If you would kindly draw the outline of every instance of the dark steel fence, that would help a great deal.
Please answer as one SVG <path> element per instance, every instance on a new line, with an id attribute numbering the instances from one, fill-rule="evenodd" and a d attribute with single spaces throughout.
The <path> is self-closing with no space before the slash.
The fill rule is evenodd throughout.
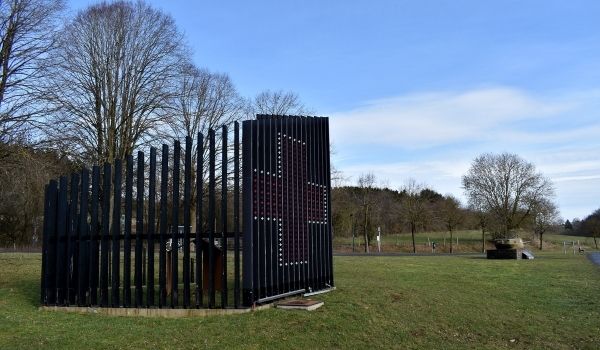
<path id="1" fill-rule="evenodd" d="M 91 171 L 84 169 L 79 173 L 51 181 L 46 189 L 41 289 L 41 303 L 47 305 L 68 305 L 114 307 L 137 307 L 188 308 L 240 306 L 240 265 L 239 134 L 239 125 L 235 122 L 233 145 L 233 194 L 228 193 L 228 151 L 222 152 L 220 174 L 216 173 L 216 157 L 215 130 L 208 131 L 208 149 L 203 151 L 203 134 L 197 136 L 197 158 L 192 160 L 192 138 L 186 137 L 182 170 L 180 142 L 175 141 L 171 160 L 168 146 L 163 144 L 161 168 L 157 170 L 157 149 L 150 148 L 148 179 L 146 173 L 145 153 L 138 151 L 134 177 L 134 159 L 129 155 L 124 161 L 116 160 L 114 165 L 94 166 Z M 221 216 L 216 215 L 218 191 L 215 181 L 217 174 L 221 177 L 220 196 Z M 233 254 L 234 276 L 227 274 L 228 251 Z M 221 150 L 228 150 L 227 128 L 223 126 Z M 193 180 L 196 187 L 195 218 L 191 218 L 192 206 Z M 229 233 L 227 225 L 228 209 L 232 216 L 234 231 Z M 234 289 L 233 298 L 229 298 L 227 285 L 233 280 Z M 208 171 L 208 188 L 204 185 L 204 170 Z M 208 152 L 208 165 L 203 164 L 203 152 Z M 233 207 L 228 205 L 228 195 L 233 196 Z M 196 232 L 191 232 L 191 221 L 195 220 Z M 217 292 L 221 296 L 218 306 L 216 300 Z M 132 224 L 135 207 L 135 230 Z M 233 250 L 227 249 L 233 239 Z"/>
<path id="2" fill-rule="evenodd" d="M 329 163 L 328 118 L 258 116 L 259 120 L 244 122 L 243 169 L 240 169 L 240 141 L 239 123 L 234 124 L 232 145 L 228 144 L 228 131 L 225 125 L 221 131 L 220 145 L 216 145 L 215 130 L 208 130 L 208 149 L 203 149 L 204 135 L 198 133 L 196 141 L 196 158 L 192 160 L 193 140 L 186 137 L 182 164 L 182 147 L 176 140 L 171 154 L 168 145 L 162 145 L 160 168 L 157 165 L 157 150 L 151 147 L 148 163 L 143 152 L 138 152 L 135 164 L 132 156 L 101 166 L 95 166 L 51 182 L 46 186 L 41 285 L 41 301 L 42 305 L 120 307 L 200 308 L 246 307 L 292 294 L 313 292 L 333 287 Z M 244 235 L 240 235 L 240 170 L 244 176 Z"/>

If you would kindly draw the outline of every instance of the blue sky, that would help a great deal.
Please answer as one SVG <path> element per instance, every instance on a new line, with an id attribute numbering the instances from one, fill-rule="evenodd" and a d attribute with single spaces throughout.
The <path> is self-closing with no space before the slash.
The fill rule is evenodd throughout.
<path id="1" fill-rule="evenodd" d="M 178 0 L 156 0 L 147 2 L 172 15 L 194 53 L 194 61 L 199 66 L 229 74 L 242 94 L 249 97 L 264 89 L 282 89 L 296 91 L 305 103 L 318 114 L 331 117 L 331 132 L 336 152 L 333 157 L 334 164 L 353 182 L 359 174 L 372 170 L 382 183 L 394 188 L 400 187 L 411 177 L 441 192 L 462 196 L 460 178 L 467 170 L 473 158 L 483 152 L 514 152 L 537 165 L 538 169 L 555 182 L 557 202 L 564 218 L 583 217 L 600 206 L 600 1 L 460 1 L 236 1 L 198 2 Z M 70 0 L 72 11 L 83 8 L 94 1 Z"/>

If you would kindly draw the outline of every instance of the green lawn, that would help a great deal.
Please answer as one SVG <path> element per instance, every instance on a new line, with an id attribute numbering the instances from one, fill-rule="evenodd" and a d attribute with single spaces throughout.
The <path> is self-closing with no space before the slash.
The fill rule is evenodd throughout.
<path id="1" fill-rule="evenodd" d="M 65 348 L 220 348 L 283 348 L 287 349 L 342 348 L 544 348 L 565 349 L 578 348 L 599 349 L 600 342 L 600 267 L 594 266 L 582 255 L 566 255 L 559 253 L 543 253 L 536 260 L 511 261 L 494 261 L 474 257 L 444 256 L 422 257 L 335 257 L 336 291 L 317 297 L 325 302 L 325 306 L 313 312 L 286 311 L 270 309 L 249 314 L 176 319 L 121 317 L 73 314 L 38 310 L 40 254 L 0 254 L 0 349 Z"/>

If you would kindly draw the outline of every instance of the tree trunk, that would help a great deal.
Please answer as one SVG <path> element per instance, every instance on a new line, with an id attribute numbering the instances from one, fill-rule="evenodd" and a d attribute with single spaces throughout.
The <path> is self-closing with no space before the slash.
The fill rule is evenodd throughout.
<path id="1" fill-rule="evenodd" d="M 364 233 L 365 249 L 365 253 L 369 253 L 369 249 L 368 232 L 368 207 L 367 205 L 365 209 L 364 226 Z"/>
<path id="2" fill-rule="evenodd" d="M 543 248 L 543 238 L 542 240 L 543 236 L 543 233 L 540 233 L 540 250 L 544 249 Z"/>
<path id="3" fill-rule="evenodd" d="M 598 245 L 597 241 L 596 236 L 593 236 L 596 249 L 598 249 Z"/>
<path id="4" fill-rule="evenodd" d="M 482 253 L 485 253 L 485 229 L 482 228 Z"/>
<path id="5" fill-rule="evenodd" d="M 412 242 L 413 248 L 413 253 L 416 253 L 415 235 L 415 229 L 414 225 L 411 225 Z"/>
<path id="6" fill-rule="evenodd" d="M 450 252 L 452 255 L 453 251 L 453 234 L 452 230 L 449 230 L 450 236 Z"/>

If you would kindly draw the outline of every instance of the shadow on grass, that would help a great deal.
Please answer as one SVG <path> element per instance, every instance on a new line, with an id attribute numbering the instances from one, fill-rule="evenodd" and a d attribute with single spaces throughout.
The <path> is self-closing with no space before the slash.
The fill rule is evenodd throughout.
<path id="1" fill-rule="evenodd" d="M 40 283 L 37 279 L 29 278 L 24 278 L 14 282 L 11 287 L 20 295 L 24 303 L 36 308 L 40 306 Z"/>

